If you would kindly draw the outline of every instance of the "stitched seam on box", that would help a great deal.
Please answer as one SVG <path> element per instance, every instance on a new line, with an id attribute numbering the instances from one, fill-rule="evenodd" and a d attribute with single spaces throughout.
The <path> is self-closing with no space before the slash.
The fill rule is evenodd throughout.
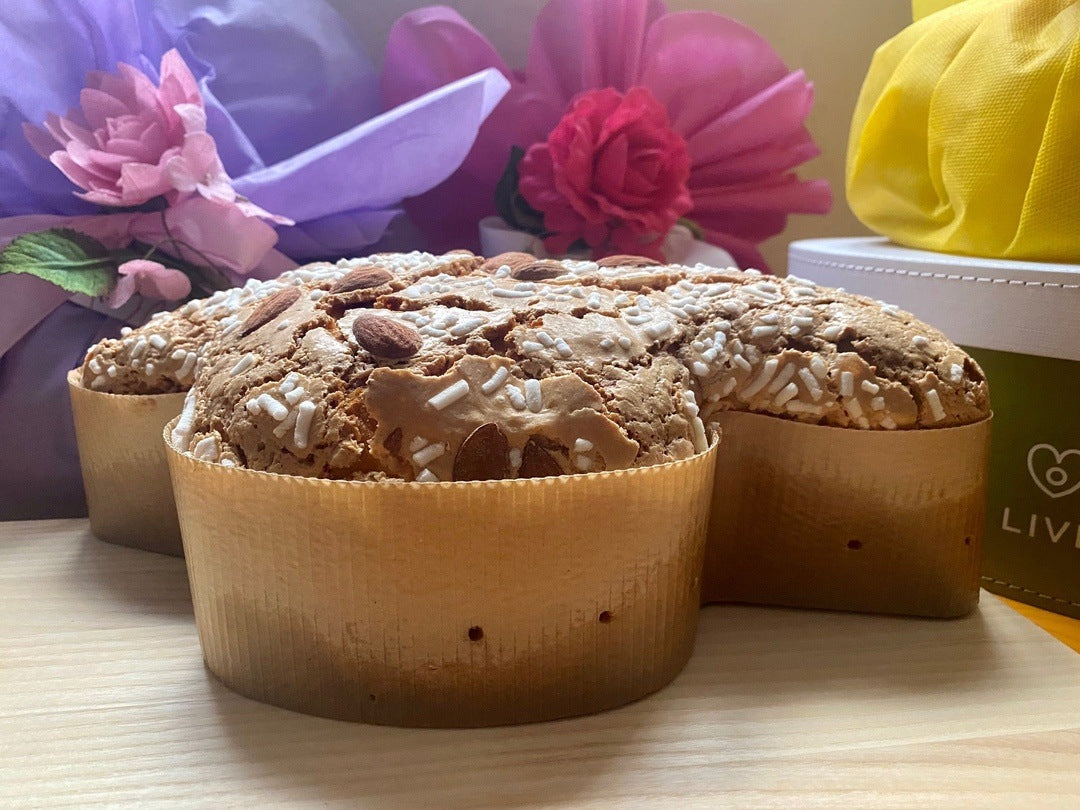
<path id="1" fill-rule="evenodd" d="M 1046 594 L 1024 587 L 990 577 L 986 576 L 980 577 L 984 581 L 1000 585 L 1029 594 L 1060 603 L 1075 607 L 1080 607 L 1080 603 Z"/>
<path id="2" fill-rule="evenodd" d="M 953 281 L 999 284 L 1007 284 L 1011 286 L 1038 287 L 1064 289 L 1080 289 L 1080 284 L 1064 284 L 1049 282 L 1023 281 L 1012 279 L 996 279 L 981 277 L 929 272 L 921 272 L 892 268 L 886 268 L 815 259 L 806 257 L 796 256 L 798 262 L 837 269 L 852 270 L 867 273 L 887 274 L 923 278 L 930 278 Z"/>

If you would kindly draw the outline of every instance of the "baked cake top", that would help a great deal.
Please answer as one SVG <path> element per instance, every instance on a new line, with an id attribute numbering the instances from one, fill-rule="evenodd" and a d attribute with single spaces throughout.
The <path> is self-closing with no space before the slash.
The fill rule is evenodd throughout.
<path id="1" fill-rule="evenodd" d="M 977 421 L 990 413 L 986 384 L 977 365 L 942 334 L 892 306 L 797 279 L 705 267 L 662 266 L 630 256 L 595 262 L 538 260 L 516 253 L 488 260 L 457 252 L 441 257 L 419 254 L 375 256 L 343 266 L 315 265 L 268 284 L 221 318 L 207 342 L 173 442 L 205 460 L 275 472 L 343 479 L 393 478 L 424 481 L 524 477 L 643 466 L 686 457 L 707 447 L 710 419 L 721 409 L 751 411 L 823 425 L 885 430 L 952 426 Z"/>

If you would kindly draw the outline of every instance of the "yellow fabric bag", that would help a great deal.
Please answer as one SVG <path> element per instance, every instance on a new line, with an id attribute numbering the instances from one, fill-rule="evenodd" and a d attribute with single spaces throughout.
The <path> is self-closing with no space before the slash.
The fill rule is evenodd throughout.
<path id="1" fill-rule="evenodd" d="M 878 49 L 861 92 L 852 125 L 847 164 L 847 194 L 852 210 L 868 227 L 906 246 L 959 254 L 1063 262 L 1080 262 L 1080 0 L 966 0 L 918 21 Z"/>

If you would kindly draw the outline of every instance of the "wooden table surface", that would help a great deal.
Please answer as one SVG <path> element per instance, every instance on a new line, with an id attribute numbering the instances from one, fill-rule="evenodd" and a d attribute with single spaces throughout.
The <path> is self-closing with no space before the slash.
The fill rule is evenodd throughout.
<path id="1" fill-rule="evenodd" d="M 410 808 L 537 806 L 820 807 L 1080 807 L 1080 657 L 988 594 L 976 614 L 958 621 L 937 621 L 741 607 L 703 609 L 695 656 L 671 687 L 636 704 L 597 716 L 529 726 L 464 731 L 391 729 L 317 719 L 262 705 L 229 692 L 207 673 L 201 661 L 182 561 L 99 543 L 89 535 L 84 520 L 0 524 L 0 806 L 58 807 L 102 804 L 199 807 L 318 806 Z"/>
<path id="2" fill-rule="evenodd" d="M 999 599 L 1040 627 L 1048 632 L 1076 651 L 1080 653 L 1080 620 L 1042 609 L 1038 607 L 999 596 Z"/>

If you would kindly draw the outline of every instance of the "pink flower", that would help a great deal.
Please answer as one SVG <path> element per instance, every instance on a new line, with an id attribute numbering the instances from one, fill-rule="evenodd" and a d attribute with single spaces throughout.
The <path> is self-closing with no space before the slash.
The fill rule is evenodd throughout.
<path id="1" fill-rule="evenodd" d="M 210 138 L 212 160 L 206 160 L 205 111 L 197 83 L 178 52 L 172 49 L 162 57 L 160 86 L 155 86 L 147 76 L 130 65 L 120 63 L 117 74 L 91 72 L 80 95 L 81 110 L 71 110 L 66 117 L 49 114 L 44 130 L 25 124 L 25 133 L 38 152 L 59 168 L 70 180 L 85 191 L 79 196 L 93 203 L 108 206 L 136 206 L 162 194 L 178 190 L 173 181 L 176 171 L 170 171 L 170 161 L 179 160 L 203 171 L 199 180 L 208 187 L 227 179 Z"/>
<path id="2" fill-rule="evenodd" d="M 519 73 L 508 68 L 490 43 L 453 10 L 436 6 L 405 14 L 390 31 L 383 77 L 383 103 L 395 105 L 486 67 L 495 67 L 510 79 L 512 88 L 482 127 L 472 151 L 458 172 L 439 187 L 407 203 L 407 211 L 427 230 L 435 249 L 475 244 L 476 222 L 494 212 L 494 190 L 514 145 L 525 149 L 546 141 L 580 92 L 608 87 L 623 93 L 642 86 L 665 108 L 671 129 L 683 138 L 690 161 L 689 193 L 693 206 L 687 215 L 704 227 L 706 239 L 729 250 L 743 266 L 765 265 L 756 245 L 784 228 L 789 213 L 825 213 L 832 205 L 826 181 L 801 181 L 792 170 L 819 153 L 804 125 L 814 93 L 801 71 L 790 71 L 766 41 L 746 27 L 722 15 L 706 12 L 667 13 L 662 0 L 550 0 L 536 18 L 526 69 Z"/>
<path id="3" fill-rule="evenodd" d="M 556 254 L 567 253 L 573 243 L 584 238 L 597 257 L 617 253 L 639 254 L 662 259 L 661 246 L 668 231 L 692 206 L 687 185 L 690 172 L 690 159 L 683 138 L 671 129 L 665 110 L 646 88 L 636 87 L 624 95 L 610 88 L 586 92 L 578 96 L 545 142 L 531 146 L 519 166 L 519 191 L 530 205 L 544 214 L 545 229 L 553 234 L 544 241 L 548 251 Z"/>
<path id="4" fill-rule="evenodd" d="M 278 236 L 264 220 L 291 225 L 291 220 L 271 214 L 237 194 L 219 156 L 214 139 L 206 132 L 207 116 L 198 85 L 176 49 L 163 55 L 158 86 L 137 69 L 121 63 L 116 74 L 91 72 L 80 95 L 81 109 L 62 118 L 50 113 L 43 129 L 27 125 L 23 128 L 30 142 L 84 192 L 78 196 L 106 207 L 136 207 L 162 195 L 168 204 L 164 210 L 80 218 L 88 231 L 126 229 L 127 243 L 134 239 L 218 274 L 217 283 L 238 283 L 245 275 L 283 270 L 292 263 L 272 249 Z M 137 292 L 172 301 L 188 293 L 178 293 L 182 284 L 190 285 L 183 273 L 147 261 L 125 264 L 110 300 L 124 302 Z"/>
<path id="5" fill-rule="evenodd" d="M 122 263 L 119 268 L 119 277 L 115 286 L 106 300 L 110 307 L 119 308 L 124 304 L 136 293 L 144 297 L 169 301 L 177 301 L 189 295 L 192 289 L 190 281 L 184 273 L 178 270 L 167 268 L 159 262 L 142 259 L 135 259 Z"/>

